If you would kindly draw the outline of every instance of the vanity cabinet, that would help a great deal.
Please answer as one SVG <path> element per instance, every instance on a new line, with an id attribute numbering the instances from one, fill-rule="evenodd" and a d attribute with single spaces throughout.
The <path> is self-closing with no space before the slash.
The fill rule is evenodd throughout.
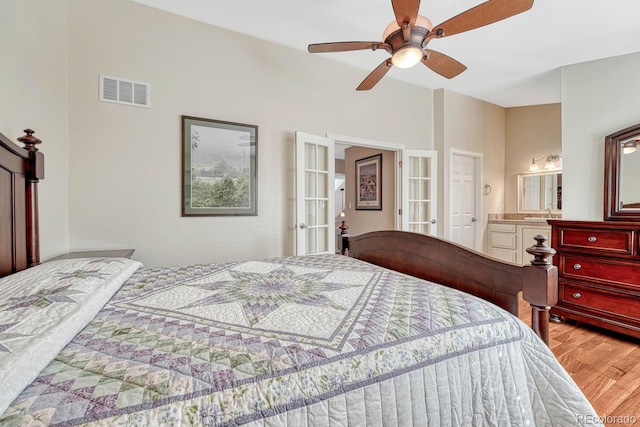
<path id="1" fill-rule="evenodd" d="M 517 241 L 517 228 L 515 224 L 505 223 L 491 223 L 489 226 L 489 256 L 505 261 L 513 263 L 517 263 Z"/>
<path id="2" fill-rule="evenodd" d="M 551 235 L 551 227 L 543 223 L 520 221 L 513 221 L 511 222 L 497 222 L 489 223 L 488 246 L 488 251 L 490 256 L 508 262 L 524 265 L 529 263 L 534 257 L 525 250 L 535 244 L 534 236 L 539 235 L 544 235 L 547 239 L 546 245 L 550 245 Z"/>
<path id="3" fill-rule="evenodd" d="M 610 221 L 602 222 L 551 220 L 552 232 L 552 246 L 557 252 L 554 258 L 554 264 L 558 267 L 559 281 L 559 292 L 557 305 L 551 308 L 552 319 L 559 321 L 565 318 L 580 321 L 640 338 L 640 253 L 638 240 L 640 231 L 640 223 Z"/>
<path id="4" fill-rule="evenodd" d="M 535 224 L 518 224 L 519 245 L 518 248 L 519 257 L 517 263 L 524 265 L 529 265 L 534 258 L 533 255 L 529 254 L 526 249 L 536 244 L 534 237 L 538 235 L 543 235 L 548 240 L 544 243 L 550 247 L 552 238 L 551 233 L 551 228 L 549 225 Z"/>

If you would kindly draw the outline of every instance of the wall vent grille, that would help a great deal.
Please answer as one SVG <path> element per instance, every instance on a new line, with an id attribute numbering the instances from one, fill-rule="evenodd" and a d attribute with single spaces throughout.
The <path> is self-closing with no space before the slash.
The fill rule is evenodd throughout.
<path id="1" fill-rule="evenodd" d="M 100 75 L 100 101 L 142 107 L 150 108 L 150 84 L 139 82 L 104 75 Z"/>

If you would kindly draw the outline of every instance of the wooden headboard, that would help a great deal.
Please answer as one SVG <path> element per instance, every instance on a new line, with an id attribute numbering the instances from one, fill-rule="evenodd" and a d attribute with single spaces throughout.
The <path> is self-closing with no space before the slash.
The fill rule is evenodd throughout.
<path id="1" fill-rule="evenodd" d="M 39 263 L 39 239 L 37 183 L 44 178 L 44 157 L 36 147 L 42 141 L 33 136 L 34 131 L 26 128 L 24 136 L 17 139 L 26 147 L 21 148 L 0 132 L 0 277 L 25 269 Z"/>

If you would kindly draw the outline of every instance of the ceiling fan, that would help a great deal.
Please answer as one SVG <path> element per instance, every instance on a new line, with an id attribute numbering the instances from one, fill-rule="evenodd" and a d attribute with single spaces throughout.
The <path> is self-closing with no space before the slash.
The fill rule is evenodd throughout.
<path id="1" fill-rule="evenodd" d="M 463 12 L 436 26 L 432 25 L 428 18 L 417 14 L 421 0 L 391 0 L 395 18 L 387 27 L 383 35 L 383 42 L 371 42 L 357 41 L 310 44 L 307 49 L 311 53 L 319 53 L 338 52 L 370 49 L 374 51 L 378 49 L 384 49 L 391 55 L 367 76 L 358 87 L 357 91 L 368 90 L 374 87 L 394 65 L 400 68 L 409 68 L 421 62 L 430 69 L 448 79 L 455 77 L 466 70 L 466 66 L 445 54 L 426 48 L 431 39 L 446 37 L 488 25 L 528 10 L 532 7 L 534 0 L 489 0 Z"/>

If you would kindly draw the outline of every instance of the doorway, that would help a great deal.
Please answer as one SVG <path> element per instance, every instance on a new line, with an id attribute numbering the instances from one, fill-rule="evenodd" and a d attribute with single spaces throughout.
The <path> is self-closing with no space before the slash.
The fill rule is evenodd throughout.
<path id="1" fill-rule="evenodd" d="M 482 154 L 453 149 L 450 156 L 449 169 L 449 201 L 444 206 L 448 206 L 449 212 L 445 215 L 448 219 L 448 225 L 445 229 L 447 233 L 445 237 L 454 242 L 475 250 L 481 250 L 481 227 L 478 220 L 481 212 L 480 188 L 482 165 Z"/>
<path id="2" fill-rule="evenodd" d="M 327 134 L 328 138 L 335 141 L 336 165 L 338 167 L 340 161 L 344 161 L 344 217 L 340 218 L 339 223 L 344 219 L 349 227 L 348 234 L 361 234 L 368 231 L 384 229 L 399 229 L 401 226 L 399 214 L 400 192 L 400 177 L 397 166 L 404 146 L 387 142 L 334 134 Z M 383 193 L 381 210 L 358 210 L 356 204 L 355 161 L 382 152 L 382 181 Z M 340 203 L 342 194 L 336 194 L 336 200 Z"/>
<path id="3" fill-rule="evenodd" d="M 365 232 L 386 229 L 399 229 L 436 235 L 437 156 L 433 150 L 405 150 L 403 145 L 352 137 L 330 134 L 325 137 L 296 132 L 296 226 L 297 254 L 325 253 L 336 247 L 340 224 L 344 219 L 349 227 L 347 234 L 361 234 Z M 383 185 L 382 209 L 370 210 L 360 210 L 356 208 L 356 191 L 355 162 L 372 154 L 383 153 L 382 187 Z M 330 166 L 318 161 L 330 153 L 332 159 L 344 157 L 345 167 L 340 169 L 337 161 Z M 344 176 L 344 182 L 335 181 L 336 176 L 342 179 L 341 172 Z M 412 167 L 403 167 L 403 156 L 405 162 Z M 386 216 L 384 224 L 378 221 Z M 351 156 L 347 155 L 347 150 L 351 150 Z M 344 216 L 338 216 L 344 210 Z"/>

